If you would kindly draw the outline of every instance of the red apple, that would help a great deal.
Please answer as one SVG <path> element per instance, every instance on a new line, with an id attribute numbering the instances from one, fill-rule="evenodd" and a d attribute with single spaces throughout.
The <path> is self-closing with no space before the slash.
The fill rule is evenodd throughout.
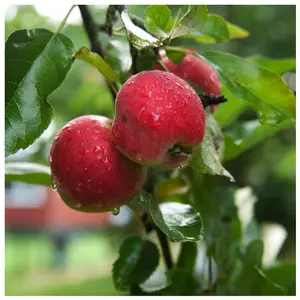
<path id="1" fill-rule="evenodd" d="M 207 93 L 216 95 L 220 95 L 220 90 L 221 84 L 219 80 L 218 76 L 215 70 L 207 63 L 199 57 L 192 54 L 186 54 L 180 63 L 176 64 L 173 62 L 166 56 L 162 57 L 162 62 L 165 64 L 169 71 L 173 73 L 179 77 L 189 81 L 199 86 L 203 91 Z M 153 69 L 163 70 L 162 66 L 156 64 Z M 217 105 L 212 105 L 212 112 L 216 109 Z"/>
<path id="2" fill-rule="evenodd" d="M 183 80 L 171 73 L 155 70 L 153 71 L 144 71 L 133 76 L 127 80 L 118 93 L 116 101 L 116 113 L 112 127 L 114 143 L 119 150 L 130 159 L 142 165 L 166 169 L 184 164 L 190 156 L 191 150 L 202 141 L 205 129 L 205 113 L 200 99 L 192 87 Z"/>
<path id="3" fill-rule="evenodd" d="M 115 147 L 112 141 L 111 120 L 104 117 L 88 115 L 80 117 L 73 120 L 63 127 L 56 137 L 52 145 L 49 157 L 53 181 L 55 187 L 66 204 L 70 207 L 76 210 L 86 212 L 99 212 L 112 210 L 121 206 L 138 194 L 146 178 L 146 168 L 136 164 L 120 153 Z"/>

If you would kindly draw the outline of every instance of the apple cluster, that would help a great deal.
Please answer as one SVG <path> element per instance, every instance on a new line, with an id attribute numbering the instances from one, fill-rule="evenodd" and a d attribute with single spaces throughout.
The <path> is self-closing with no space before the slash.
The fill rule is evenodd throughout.
<path id="1" fill-rule="evenodd" d="M 200 99 L 196 92 L 184 79 L 195 82 L 206 91 L 219 94 L 219 82 L 212 68 L 195 56 L 186 55 L 181 64 L 176 65 L 166 57 L 164 62 L 171 72 L 158 70 L 144 71 L 130 77 L 121 88 L 117 96 L 115 116 L 113 121 L 105 117 L 89 115 L 79 117 L 71 121 L 62 128 L 56 137 L 51 148 L 49 158 L 52 175 L 53 185 L 67 205 L 76 210 L 84 212 L 94 212 L 113 211 L 126 203 L 140 192 L 146 179 L 148 166 L 159 170 L 167 170 L 186 164 L 196 146 L 200 144 L 204 136 L 205 128 L 205 113 Z"/>

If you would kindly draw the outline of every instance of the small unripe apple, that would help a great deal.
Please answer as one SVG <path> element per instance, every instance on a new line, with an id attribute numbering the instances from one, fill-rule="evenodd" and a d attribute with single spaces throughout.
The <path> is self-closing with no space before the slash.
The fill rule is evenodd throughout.
<path id="1" fill-rule="evenodd" d="M 205 129 L 205 113 L 200 99 L 192 87 L 186 82 L 174 74 L 157 70 L 151 71 L 144 71 L 133 76 L 127 80 L 118 93 L 116 101 L 116 112 L 112 127 L 114 143 L 121 152 L 132 160 L 142 165 L 154 167 L 162 169 L 167 169 L 184 164 L 190 156 L 192 149 L 202 141 Z"/>
<path id="2" fill-rule="evenodd" d="M 88 115 L 74 119 L 61 129 L 53 142 L 50 153 L 49 158 L 53 182 L 55 188 L 59 193 L 64 202 L 70 207 L 76 210 L 86 212 L 102 212 L 117 209 L 138 194 L 144 183 L 146 178 L 146 168 L 131 161 L 116 149 L 112 141 L 111 120 L 105 117 Z"/>
<path id="3" fill-rule="evenodd" d="M 220 95 L 220 91 L 221 85 L 220 81 L 216 72 L 209 64 L 199 57 L 192 54 L 186 54 L 182 60 L 179 64 L 174 63 L 166 56 L 162 57 L 162 61 L 168 69 L 169 71 L 173 73 L 179 77 L 189 81 L 197 85 L 205 92 L 209 94 Z M 163 70 L 162 66 L 156 64 L 153 69 Z M 212 105 L 213 112 L 216 109 L 217 105 Z"/>

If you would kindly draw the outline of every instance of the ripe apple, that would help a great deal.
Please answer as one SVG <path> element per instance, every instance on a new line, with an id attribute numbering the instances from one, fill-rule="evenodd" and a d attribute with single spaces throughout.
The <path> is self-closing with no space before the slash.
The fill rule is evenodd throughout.
<path id="1" fill-rule="evenodd" d="M 49 158 L 53 181 L 55 188 L 59 193 L 64 202 L 70 207 L 76 210 L 86 212 L 99 212 L 112 210 L 121 206 L 137 195 L 145 182 L 147 169 L 144 167 L 136 164 L 120 153 L 115 147 L 112 140 L 111 124 L 111 120 L 105 117 L 89 115 L 78 117 L 70 122 L 60 130 L 52 145 Z"/>
<path id="2" fill-rule="evenodd" d="M 112 127 L 113 137 L 116 148 L 133 161 L 143 165 L 164 169 L 170 168 L 184 164 L 190 156 L 192 149 L 202 141 L 205 129 L 205 113 L 200 99 L 192 87 L 186 82 L 174 74 L 157 70 L 151 71 L 144 71 L 133 76 L 127 80 L 118 93 L 116 101 L 116 112 Z"/>
<path id="3" fill-rule="evenodd" d="M 162 61 L 168 69 L 169 71 L 173 73 L 179 77 L 189 81 L 197 85 L 205 92 L 209 94 L 220 95 L 220 90 L 221 84 L 217 74 L 215 70 L 207 63 L 199 57 L 190 53 L 185 55 L 181 62 L 177 64 L 173 62 L 166 56 L 162 56 Z M 154 65 L 154 69 L 163 70 L 162 66 L 158 64 Z M 212 111 L 214 111 L 217 107 L 217 105 L 211 105 Z"/>

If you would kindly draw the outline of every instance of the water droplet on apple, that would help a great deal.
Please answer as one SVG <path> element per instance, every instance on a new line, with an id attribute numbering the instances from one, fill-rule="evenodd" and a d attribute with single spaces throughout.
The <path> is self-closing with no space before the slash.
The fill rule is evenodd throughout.
<path id="1" fill-rule="evenodd" d="M 82 189 L 82 183 L 78 181 L 77 180 L 75 187 L 75 191 L 80 192 Z"/>
<path id="2" fill-rule="evenodd" d="M 139 161 L 143 160 L 142 159 L 141 155 L 138 153 L 136 156 L 136 160 Z"/>
<path id="3" fill-rule="evenodd" d="M 79 203 L 76 203 L 75 206 L 77 208 L 81 208 L 83 206 Z"/>
<path id="4" fill-rule="evenodd" d="M 118 215 L 120 211 L 120 208 L 118 207 L 114 208 L 112 208 L 111 211 L 114 216 Z"/>
<path id="5" fill-rule="evenodd" d="M 83 156 L 89 152 L 89 150 L 82 150 L 80 153 L 81 156 Z"/>

